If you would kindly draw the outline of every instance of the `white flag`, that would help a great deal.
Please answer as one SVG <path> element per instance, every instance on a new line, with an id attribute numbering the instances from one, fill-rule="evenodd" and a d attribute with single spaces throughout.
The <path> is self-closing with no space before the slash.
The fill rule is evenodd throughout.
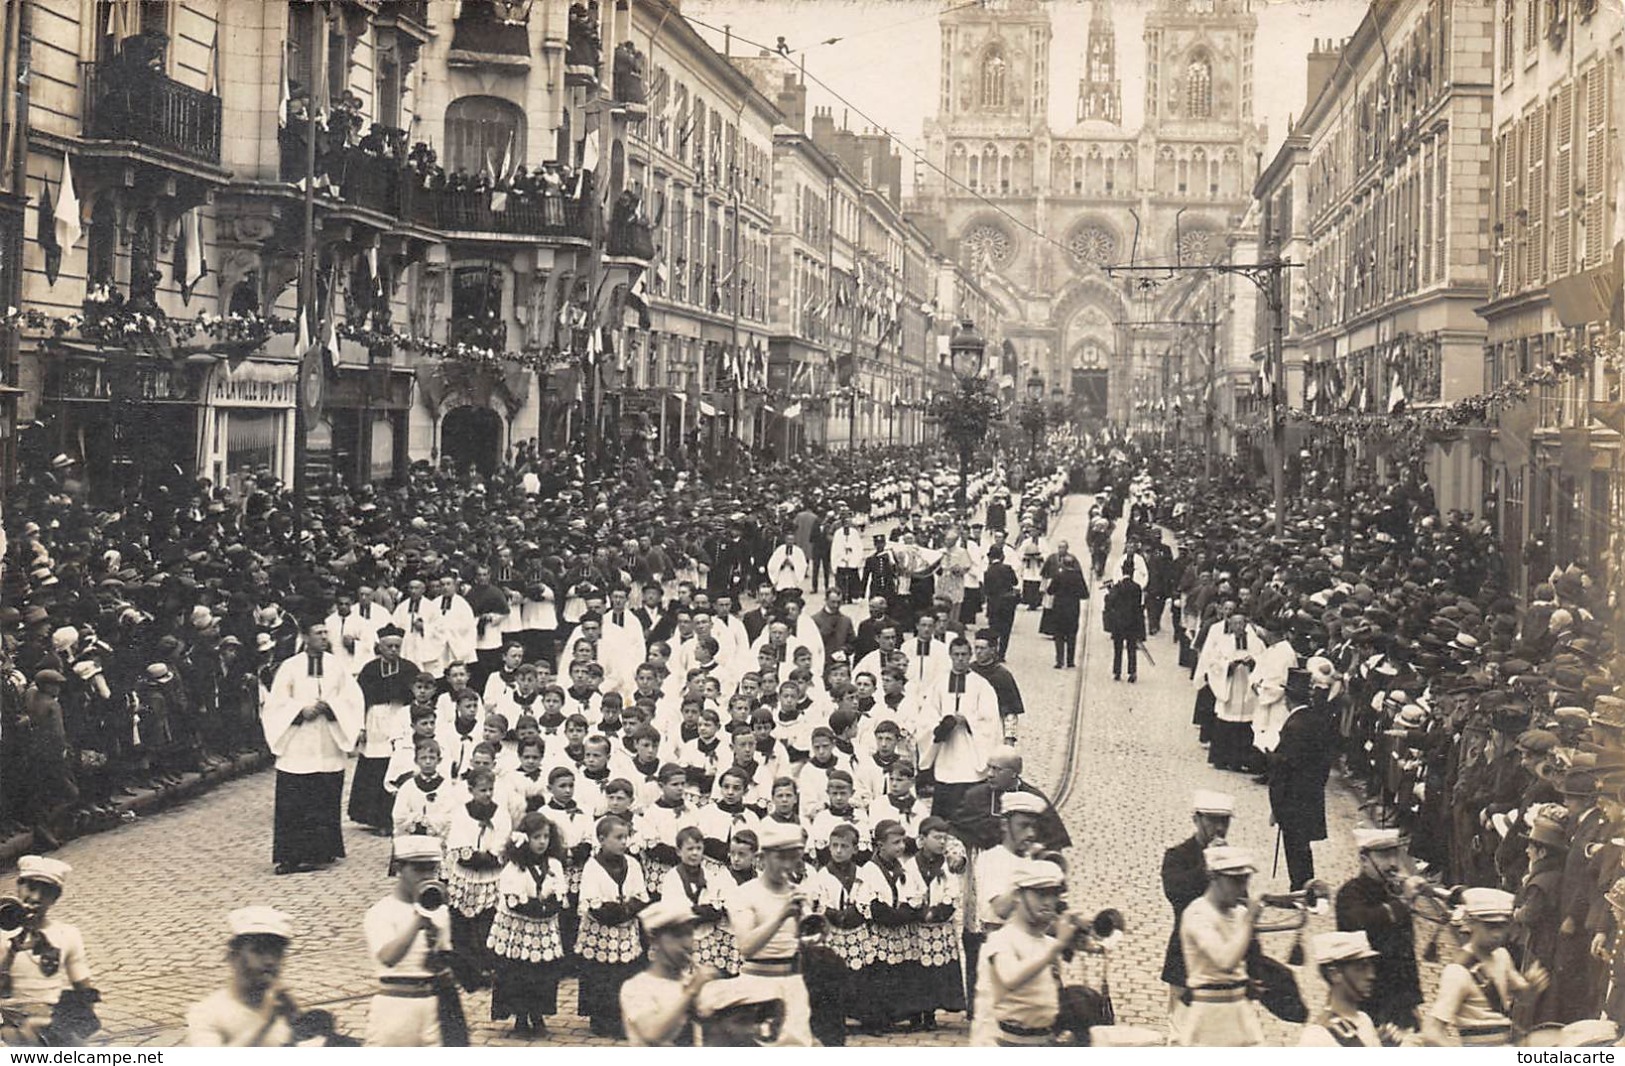
<path id="1" fill-rule="evenodd" d="M 71 156 L 65 155 L 62 175 L 58 190 L 58 197 L 54 212 L 56 238 L 64 255 L 72 249 L 81 235 L 81 205 L 75 191 L 71 168 Z"/>
<path id="2" fill-rule="evenodd" d="M 595 173 L 600 157 L 599 132 L 595 129 L 587 134 L 584 144 L 582 160 L 582 170 Z"/>
<path id="3" fill-rule="evenodd" d="M 202 239 L 200 209 L 195 207 L 183 214 L 181 221 L 181 237 L 185 244 L 186 276 L 178 280 L 186 291 L 194 288 L 208 272 Z"/>
<path id="4" fill-rule="evenodd" d="M 278 115 L 279 127 L 286 127 L 289 121 L 292 103 L 287 68 L 287 61 L 286 50 L 284 49 L 279 72 L 279 92 Z"/>

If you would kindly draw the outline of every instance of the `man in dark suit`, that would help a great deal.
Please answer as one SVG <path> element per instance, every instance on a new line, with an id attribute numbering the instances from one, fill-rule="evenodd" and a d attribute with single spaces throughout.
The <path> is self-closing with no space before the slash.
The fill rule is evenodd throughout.
<path id="1" fill-rule="evenodd" d="M 1308 672 L 1293 670 L 1287 680 L 1288 716 L 1281 729 L 1279 741 L 1269 756 L 1269 793 L 1273 817 L 1280 832 L 1292 891 L 1301 890 L 1315 877 L 1311 841 L 1326 839 L 1325 789 L 1337 741 L 1331 730 L 1331 720 L 1311 707 Z"/>
<path id="2" fill-rule="evenodd" d="M 1121 578 L 1112 584 L 1107 593 L 1103 609 L 1104 627 L 1111 636 L 1113 644 L 1113 680 L 1121 680 L 1124 652 L 1126 648 L 1128 663 L 1128 680 L 1132 683 L 1137 682 L 1137 661 L 1138 649 L 1145 636 L 1145 616 L 1142 604 L 1142 589 L 1133 577 L 1134 568 L 1131 560 L 1124 560 Z"/>
<path id="3" fill-rule="evenodd" d="M 873 597 L 884 597 L 890 604 L 898 594 L 898 583 L 899 575 L 896 561 L 887 549 L 885 536 L 877 533 L 874 538 L 874 553 L 866 560 L 861 577 L 861 587 L 864 594 Z"/>
<path id="4" fill-rule="evenodd" d="M 1419 1028 L 1417 1009 L 1423 1002 L 1416 951 L 1412 904 L 1425 881 L 1402 873 L 1407 861 L 1398 829 L 1355 829 L 1354 834 L 1360 857 L 1360 873 L 1338 889 L 1335 899 L 1336 929 L 1347 932 L 1364 931 L 1378 956 L 1371 996 L 1361 1007 L 1377 1026 L 1391 1022 L 1410 1031 Z"/>
<path id="5" fill-rule="evenodd" d="M 881 629 L 889 623 L 889 606 L 885 597 L 875 596 L 868 601 L 869 617 L 861 621 L 857 627 L 853 650 L 854 661 L 861 660 L 878 647 L 878 636 Z"/>
<path id="6" fill-rule="evenodd" d="M 1014 569 L 1006 562 L 1004 549 L 996 545 L 988 550 L 988 563 L 982 580 L 988 613 L 988 626 L 995 636 L 1000 656 L 1006 654 L 1019 600 L 1019 581 Z"/>
<path id="7" fill-rule="evenodd" d="M 1207 891 L 1208 877 L 1203 855 L 1205 849 L 1227 838 L 1234 809 L 1234 800 L 1230 795 L 1199 789 L 1193 797 L 1193 821 L 1195 830 L 1191 837 L 1165 851 L 1161 867 L 1161 877 L 1164 894 L 1173 908 L 1174 922 L 1165 955 L 1162 980 L 1170 986 L 1171 1011 L 1178 1012 L 1185 989 L 1186 971 L 1180 936 L 1180 923 L 1184 910 Z"/>
<path id="8" fill-rule="evenodd" d="M 1021 779 L 1022 757 L 1008 747 L 994 752 L 989 758 L 985 780 L 971 785 L 965 792 L 957 808 L 948 815 L 953 833 L 969 847 L 984 851 L 999 845 L 1003 831 L 1001 818 L 1004 796 L 1020 791 L 1034 797 L 1044 806 L 1044 813 L 1037 817 L 1034 838 L 1047 850 L 1062 850 L 1071 846 L 1071 838 L 1052 802 L 1042 791 Z"/>
<path id="9" fill-rule="evenodd" d="M 743 615 L 741 620 L 751 643 L 754 644 L 771 621 L 775 602 L 775 591 L 771 582 L 763 581 L 758 584 L 756 591 L 756 607 Z"/>

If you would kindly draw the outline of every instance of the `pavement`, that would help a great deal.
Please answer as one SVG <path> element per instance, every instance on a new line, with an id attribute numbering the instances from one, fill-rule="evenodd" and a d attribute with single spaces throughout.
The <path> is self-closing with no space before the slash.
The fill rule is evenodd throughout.
<path id="1" fill-rule="evenodd" d="M 74 868 L 57 916 L 78 926 L 84 935 L 105 1030 L 98 1044 L 163 1047 L 183 1042 L 187 1007 L 226 983 L 224 914 L 241 905 L 269 904 L 290 913 L 300 931 L 283 976 L 302 1008 L 328 1008 L 350 1034 L 362 1034 L 372 979 L 360 923 L 367 906 L 390 892 L 387 841 L 347 827 L 347 859 L 325 872 L 277 878 L 270 871 L 273 775 L 259 772 L 127 825 L 69 843 L 57 854 Z M 1027 712 L 1019 730 L 1026 777 L 1054 796 L 1073 836 L 1071 908 L 1085 915 L 1113 906 L 1125 914 L 1130 928 L 1108 960 L 1110 988 L 1120 1023 L 1164 1029 L 1168 996 L 1158 977 L 1173 916 L 1160 891 L 1161 852 L 1190 833 L 1189 796 L 1197 788 L 1217 788 L 1237 796 L 1232 842 L 1253 849 L 1264 866 L 1253 891 L 1286 892 L 1286 870 L 1269 871 L 1273 845 L 1266 791 L 1246 777 L 1209 768 L 1190 721 L 1194 692 L 1167 629 L 1148 643 L 1156 665 L 1141 663 L 1139 684 L 1115 683 L 1110 678 L 1110 644 L 1100 629 L 1101 593 L 1088 600 L 1077 670 L 1053 670 L 1052 644 L 1037 634 L 1038 612 L 1019 611 L 1008 660 L 1021 685 Z M 1327 797 L 1332 839 L 1315 845 L 1318 874 L 1334 886 L 1354 874 L 1357 863 L 1349 832 L 1360 821 L 1356 798 L 1334 778 Z M 851 1038 L 852 1046 L 963 1046 L 968 1036 L 961 1015 L 944 1015 L 936 1032 Z M 561 1010 L 538 1045 L 609 1046 L 574 1015 L 574 981 L 560 989 Z M 489 1015 L 489 993 L 464 997 L 475 1045 L 520 1046 Z M 1089 496 L 1072 496 L 1052 524 L 1051 537 L 1069 539 L 1081 556 Z M 1320 978 L 1309 966 L 1297 972 L 1311 1010 L 1320 1002 Z M 1296 1043 L 1296 1029 L 1266 1015 L 1266 1031 L 1274 1043 Z M 1295 934 L 1279 932 L 1265 937 L 1268 953 L 1285 960 Z M 1095 957 L 1081 963 L 1083 974 L 1098 982 L 1102 961 Z M 1332 928 L 1328 915 L 1311 917 L 1308 933 Z M 1424 991 L 1431 993 L 1438 967 L 1424 965 Z"/>

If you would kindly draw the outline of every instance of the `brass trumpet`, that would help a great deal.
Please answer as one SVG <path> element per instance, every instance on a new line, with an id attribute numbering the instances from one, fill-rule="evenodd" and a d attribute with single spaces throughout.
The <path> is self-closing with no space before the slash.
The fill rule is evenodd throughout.
<path id="1" fill-rule="evenodd" d="M 29 925 L 34 919 L 36 911 L 15 896 L 0 896 L 0 933 L 10 933 Z"/>
<path id="2" fill-rule="evenodd" d="M 447 889 L 443 882 L 436 880 L 428 880 L 419 885 L 415 900 L 415 910 L 422 916 L 429 917 L 444 909 L 448 903 Z"/>
<path id="3" fill-rule="evenodd" d="M 1272 921 L 1255 921 L 1254 931 L 1258 933 L 1300 930 L 1307 922 L 1309 910 L 1321 902 L 1331 899 L 1330 886 L 1325 882 L 1317 879 L 1308 883 L 1304 889 L 1284 894 L 1263 894 L 1260 898 L 1264 908 L 1291 911 L 1288 916 Z"/>

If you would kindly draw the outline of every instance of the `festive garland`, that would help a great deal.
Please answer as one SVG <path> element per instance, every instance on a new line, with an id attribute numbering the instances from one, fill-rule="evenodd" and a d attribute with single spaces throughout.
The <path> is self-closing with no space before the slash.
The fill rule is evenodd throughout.
<path id="1" fill-rule="evenodd" d="M 83 340 L 100 345 L 150 344 L 159 347 L 181 347 L 204 337 L 217 344 L 260 346 L 273 336 L 297 333 L 297 322 L 293 318 L 253 313 L 212 314 L 201 310 L 191 318 L 171 317 L 156 309 L 147 310 L 124 301 L 119 294 L 98 286 L 87 294 L 84 312 L 58 317 L 36 309 L 8 308 L 0 326 L 14 331 L 28 329 L 60 339 L 76 333 Z M 391 328 L 373 329 L 335 322 L 335 335 L 370 348 L 385 345 L 438 360 L 448 360 L 501 371 L 516 365 L 542 373 L 579 365 L 583 357 L 553 345 L 546 349 L 501 350 L 463 342 L 442 342 Z"/>

